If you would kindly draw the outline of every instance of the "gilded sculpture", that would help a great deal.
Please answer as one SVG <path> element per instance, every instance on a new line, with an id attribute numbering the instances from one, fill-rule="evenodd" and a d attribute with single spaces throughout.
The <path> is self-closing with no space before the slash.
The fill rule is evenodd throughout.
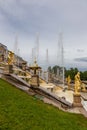
<path id="1" fill-rule="evenodd" d="M 81 88 L 82 91 L 86 91 L 86 86 L 83 82 Z"/>
<path id="2" fill-rule="evenodd" d="M 79 90 L 81 89 L 81 83 L 80 76 L 80 72 L 78 72 L 75 76 L 75 94 L 80 94 Z"/>
<path id="3" fill-rule="evenodd" d="M 7 63 L 10 65 L 14 64 L 13 63 L 14 57 L 14 53 L 12 51 L 8 51 Z"/>
<path id="4" fill-rule="evenodd" d="M 68 90 L 70 89 L 70 85 L 71 79 L 69 74 L 67 78 Z"/>

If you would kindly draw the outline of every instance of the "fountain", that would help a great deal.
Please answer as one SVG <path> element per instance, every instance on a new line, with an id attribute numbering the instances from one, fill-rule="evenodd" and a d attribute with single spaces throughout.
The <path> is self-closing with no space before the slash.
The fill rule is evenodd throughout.
<path id="1" fill-rule="evenodd" d="M 38 66 L 36 59 L 35 60 L 33 65 L 29 67 L 29 69 L 34 71 L 34 72 L 31 77 L 31 82 L 30 83 L 31 87 L 39 87 L 39 75 L 37 74 L 37 70 L 41 69 L 42 68 Z"/>

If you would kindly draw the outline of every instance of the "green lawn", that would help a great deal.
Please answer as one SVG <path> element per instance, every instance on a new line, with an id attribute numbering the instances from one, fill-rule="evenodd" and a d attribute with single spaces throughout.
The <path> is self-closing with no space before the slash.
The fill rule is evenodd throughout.
<path id="1" fill-rule="evenodd" d="M 22 91 L 14 87 L 3 80 L 0 79 L 0 130 L 87 130 L 87 120 L 84 116 L 76 114 L 66 113 L 50 105 L 46 104 L 45 104 L 41 101 L 35 98 L 28 95 Z"/>

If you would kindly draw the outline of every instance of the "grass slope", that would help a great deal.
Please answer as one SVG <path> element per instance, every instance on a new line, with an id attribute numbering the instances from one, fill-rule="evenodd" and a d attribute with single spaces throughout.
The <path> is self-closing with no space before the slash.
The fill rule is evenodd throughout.
<path id="1" fill-rule="evenodd" d="M 6 81 L 0 79 L 0 130 L 87 130 L 87 119 L 81 115 L 76 114 L 66 113 L 53 107 L 53 106 L 46 104 L 45 105 L 42 101 L 35 99 L 35 98 L 28 95 L 20 90 L 19 90 L 6 82 Z"/>

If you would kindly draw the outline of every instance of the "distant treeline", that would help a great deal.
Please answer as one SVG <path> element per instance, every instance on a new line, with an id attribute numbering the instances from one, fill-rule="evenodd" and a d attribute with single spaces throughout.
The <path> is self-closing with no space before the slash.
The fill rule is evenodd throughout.
<path id="1" fill-rule="evenodd" d="M 87 71 L 79 71 L 78 68 L 72 68 L 68 69 L 64 68 L 65 72 L 65 78 L 67 78 L 70 74 L 71 79 L 74 80 L 74 78 L 78 71 L 80 72 L 80 76 L 81 80 L 87 80 Z M 62 69 L 63 71 L 62 67 L 56 65 L 52 67 L 50 66 L 49 65 L 48 70 L 50 73 L 54 73 L 56 76 L 59 71 L 59 74 L 62 73 Z"/>

